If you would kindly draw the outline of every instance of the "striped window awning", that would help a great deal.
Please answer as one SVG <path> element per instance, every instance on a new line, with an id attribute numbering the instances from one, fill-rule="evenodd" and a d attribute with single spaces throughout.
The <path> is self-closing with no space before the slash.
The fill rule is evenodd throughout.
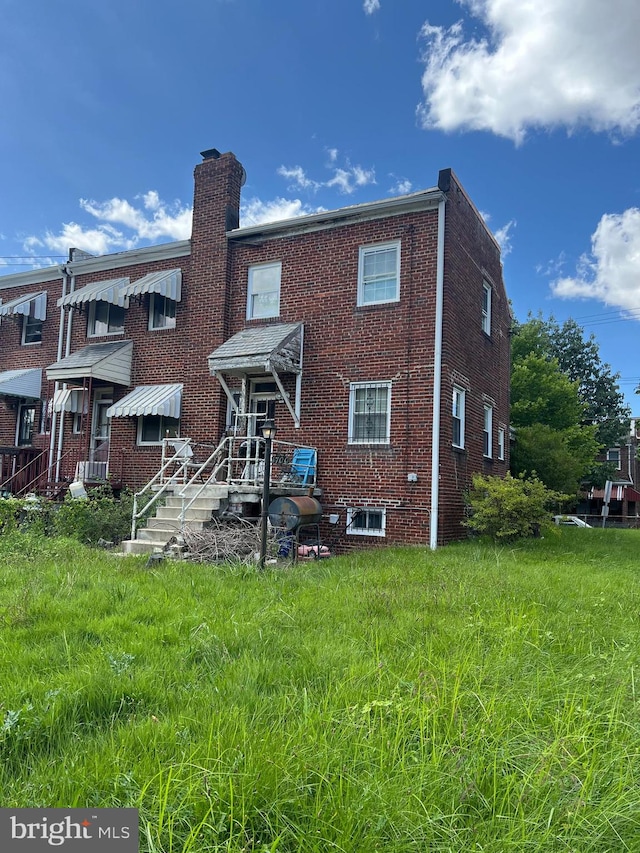
<path id="1" fill-rule="evenodd" d="M 139 386 L 113 405 L 107 411 L 107 417 L 129 417 L 134 416 L 157 415 L 176 419 L 180 417 L 183 384 L 178 384 L 150 385 Z"/>
<path id="2" fill-rule="evenodd" d="M 128 298 L 124 293 L 124 288 L 131 282 L 127 276 L 122 278 L 90 283 L 66 295 L 57 301 L 57 305 L 61 307 L 78 306 L 95 301 L 104 301 L 124 308 L 128 308 Z"/>
<path id="3" fill-rule="evenodd" d="M 36 400 L 41 398 L 42 376 L 42 368 L 32 368 L 30 369 L 19 369 L 0 372 L 0 395 L 22 397 L 28 399 Z"/>
<path id="4" fill-rule="evenodd" d="M 46 290 L 41 292 L 28 294 L 18 297 L 0 305 L 0 317 L 6 316 L 19 315 L 30 316 L 43 322 L 46 318 L 47 294 Z"/>
<path id="5" fill-rule="evenodd" d="M 54 395 L 53 408 L 54 412 L 68 412 L 73 413 L 88 412 L 87 396 L 82 389 L 76 389 L 68 388 L 56 391 Z"/>
<path id="6" fill-rule="evenodd" d="M 181 269 L 171 269 L 173 270 L 154 272 L 149 274 L 127 285 L 123 289 L 123 294 L 128 298 L 134 296 L 138 296 L 149 293 L 155 293 L 166 297 L 176 302 L 181 301 L 182 272 Z"/>

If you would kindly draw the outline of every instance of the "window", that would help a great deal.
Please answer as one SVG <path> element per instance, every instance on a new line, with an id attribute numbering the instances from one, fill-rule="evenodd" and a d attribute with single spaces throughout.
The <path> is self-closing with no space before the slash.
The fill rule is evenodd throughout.
<path id="1" fill-rule="evenodd" d="M 491 335 L 491 312 L 492 288 L 485 282 L 483 283 L 482 306 L 482 329 L 487 335 Z"/>
<path id="2" fill-rule="evenodd" d="M 399 301 L 400 259 L 400 242 L 394 243 L 360 248 L 359 259 L 357 304 L 361 306 Z"/>
<path id="3" fill-rule="evenodd" d="M 29 446 L 33 444 L 33 439 L 35 420 L 35 415 L 36 409 L 35 404 L 20 404 L 18 414 L 16 444 L 19 446 Z"/>
<path id="4" fill-rule="evenodd" d="M 99 336 L 122 333 L 124 330 L 124 322 L 125 308 L 103 301 L 91 301 L 89 312 L 88 336 Z"/>
<path id="5" fill-rule="evenodd" d="M 381 383 L 352 383 L 350 387 L 349 426 L 349 444 L 388 444 L 390 440 L 391 382 Z"/>
<path id="6" fill-rule="evenodd" d="M 462 449 L 464 448 L 465 433 L 465 391 L 458 387 L 453 387 L 453 393 L 452 416 L 453 421 L 452 438 L 452 442 L 455 447 Z"/>
<path id="7" fill-rule="evenodd" d="M 505 459 L 505 437 L 506 433 L 504 428 L 500 427 L 497 432 L 498 452 L 498 459 L 502 461 Z"/>
<path id="8" fill-rule="evenodd" d="M 621 469 L 621 461 L 620 448 L 611 448 L 607 450 L 607 462 L 613 463 L 617 469 Z"/>
<path id="9" fill-rule="evenodd" d="M 492 458 L 492 430 L 493 408 L 485 404 L 484 409 L 483 445 L 483 455 L 488 458 Z"/>
<path id="10" fill-rule="evenodd" d="M 273 263 L 249 267 L 247 309 L 247 319 L 254 319 L 278 317 L 280 312 L 280 301 L 281 263 Z"/>
<path id="11" fill-rule="evenodd" d="M 149 415 L 139 417 L 138 422 L 138 428 L 137 441 L 138 445 L 155 444 L 160 444 L 165 437 L 173 438 L 179 435 L 180 420 L 176 418 L 172 418 L 159 415 Z"/>
<path id="12" fill-rule="evenodd" d="M 347 510 L 347 526 L 346 531 L 348 534 L 369 536 L 385 536 L 386 518 L 386 508 L 354 508 Z"/>
<path id="13" fill-rule="evenodd" d="M 176 325 L 176 301 L 157 293 L 153 293 L 150 297 L 149 308 L 149 330 L 166 329 L 173 329 Z"/>
<path id="14" fill-rule="evenodd" d="M 30 316 L 23 316 L 22 339 L 22 345 L 26 345 L 40 343 L 42 340 L 42 333 L 43 321 Z"/>

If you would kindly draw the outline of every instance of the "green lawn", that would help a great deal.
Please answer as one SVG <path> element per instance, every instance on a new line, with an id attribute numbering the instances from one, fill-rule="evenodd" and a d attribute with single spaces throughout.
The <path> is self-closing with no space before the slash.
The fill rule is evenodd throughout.
<path id="1" fill-rule="evenodd" d="M 127 806 L 141 809 L 141 851 L 244 851 L 277 852 L 470 851 L 640 851 L 640 531 L 561 529 L 557 535 L 508 547 L 466 542 L 436 551 L 413 548 L 378 551 L 259 573 L 253 571 L 169 562 L 147 569 L 145 558 L 121 557 L 88 550 L 66 540 L 42 540 L 11 533 L 0 540 L 0 806 Z"/>

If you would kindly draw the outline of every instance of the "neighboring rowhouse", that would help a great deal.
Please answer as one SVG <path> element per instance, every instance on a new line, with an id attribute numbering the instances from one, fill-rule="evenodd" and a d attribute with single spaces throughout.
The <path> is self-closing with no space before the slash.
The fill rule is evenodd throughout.
<path id="1" fill-rule="evenodd" d="M 610 464 L 613 470 L 610 489 L 593 487 L 588 491 L 576 510 L 580 515 L 589 516 L 589 522 L 596 525 L 601 518 L 605 499 L 608 498 L 608 510 L 606 523 L 635 527 L 640 526 L 640 462 L 638 455 L 640 448 L 640 419 L 632 417 L 628 436 L 622 438 L 617 446 L 607 448 L 602 455 L 602 461 Z"/>
<path id="2" fill-rule="evenodd" d="M 191 438 L 191 469 L 230 488 L 224 508 L 256 503 L 264 464 L 260 423 L 272 417 L 277 427 L 273 457 L 274 494 L 285 494 L 304 452 L 312 465 L 297 486 L 312 486 L 322 505 L 324 535 L 337 547 L 405 542 L 435 545 L 463 536 L 464 495 L 474 472 L 503 475 L 508 467 L 509 353 L 510 312 L 503 283 L 499 247 L 451 169 L 440 171 L 436 188 L 259 226 L 238 228 L 243 168 L 234 155 L 211 149 L 196 168 L 192 239 L 95 258 L 72 249 L 63 266 L 0 277 L 0 420 L 1 488 L 14 492 L 36 488 L 57 495 L 72 481 L 102 481 L 140 489 L 159 471 L 164 437 Z M 196 464 L 211 455 L 202 473 Z"/>

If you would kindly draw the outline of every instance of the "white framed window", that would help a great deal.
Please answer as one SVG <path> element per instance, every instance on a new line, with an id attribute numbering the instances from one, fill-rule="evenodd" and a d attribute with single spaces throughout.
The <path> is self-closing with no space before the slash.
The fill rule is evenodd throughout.
<path id="1" fill-rule="evenodd" d="M 620 470 L 621 466 L 621 457 L 620 448 L 609 448 L 607 451 L 607 461 L 615 465 L 616 469 Z"/>
<path id="2" fill-rule="evenodd" d="M 465 402 L 466 394 L 465 390 L 457 386 L 453 386 L 452 411 L 452 440 L 453 446 L 458 448 L 463 449 L 465 445 Z"/>
<path id="3" fill-rule="evenodd" d="M 493 414 L 493 408 L 488 405 L 484 405 L 483 445 L 483 455 L 487 458 L 492 458 L 493 449 L 492 444 Z"/>
<path id="4" fill-rule="evenodd" d="M 137 442 L 138 445 L 160 445 L 165 437 L 173 438 L 179 436 L 180 422 L 179 418 L 173 418 L 160 415 L 147 415 L 138 417 Z"/>
<path id="5" fill-rule="evenodd" d="M 390 440 L 391 390 L 391 382 L 378 382 L 376 383 L 351 383 L 350 388 L 349 413 L 349 426 L 348 443 L 353 444 L 388 444 Z"/>
<path id="6" fill-rule="evenodd" d="M 256 319 L 278 317 L 280 313 L 280 291 L 282 266 L 280 262 L 256 265 L 249 268 L 248 281 L 247 310 L 247 319 Z"/>
<path id="7" fill-rule="evenodd" d="M 497 449 L 498 459 L 502 462 L 505 458 L 505 444 L 506 432 L 504 427 L 499 427 L 497 433 Z"/>
<path id="8" fill-rule="evenodd" d="M 22 345 L 40 344 L 42 340 L 42 335 L 43 321 L 26 314 L 23 318 L 22 331 Z"/>
<path id="9" fill-rule="evenodd" d="M 176 325 L 176 307 L 177 303 L 173 300 L 167 297 L 157 293 L 150 294 L 149 309 L 149 319 L 148 330 L 169 329 L 173 329 Z"/>
<path id="10" fill-rule="evenodd" d="M 382 507 L 366 507 L 362 508 L 347 508 L 347 520 L 346 533 L 351 535 L 372 536 L 385 536 L 386 524 L 386 508 Z"/>
<path id="11" fill-rule="evenodd" d="M 492 288 L 487 282 L 483 282 L 481 322 L 482 329 L 487 335 L 491 335 L 491 318 L 492 296 Z"/>
<path id="12" fill-rule="evenodd" d="M 91 337 L 120 334 L 124 333 L 124 328 L 125 308 L 100 300 L 95 300 L 90 303 L 87 335 Z"/>
<path id="13" fill-rule="evenodd" d="M 372 305 L 399 301 L 400 295 L 400 241 L 391 243 L 360 247 L 359 254 L 358 283 L 357 302 L 358 306 Z"/>

